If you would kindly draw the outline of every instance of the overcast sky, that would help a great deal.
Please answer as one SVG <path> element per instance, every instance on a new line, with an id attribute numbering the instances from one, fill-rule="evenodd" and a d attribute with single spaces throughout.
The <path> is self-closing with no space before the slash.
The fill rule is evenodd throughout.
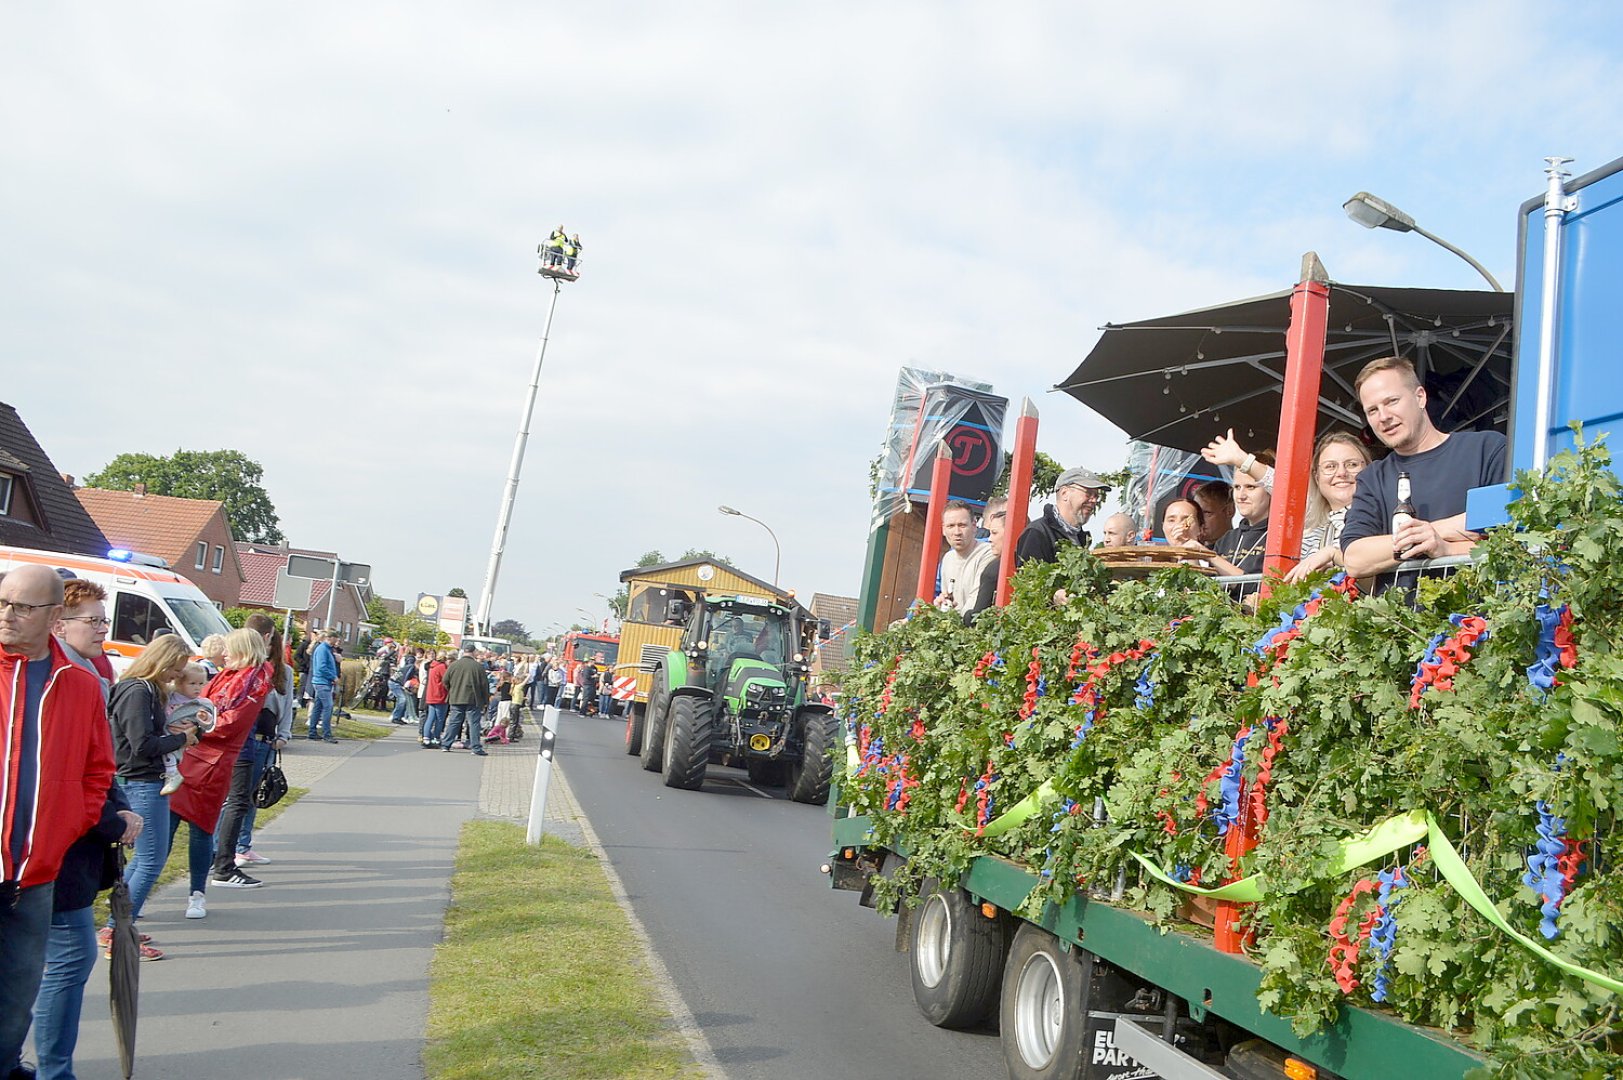
<path id="1" fill-rule="evenodd" d="M 84 476 L 124 451 L 236 448 L 258 460 L 290 540 L 369 564 L 384 595 L 464 589 L 477 598 L 551 287 L 535 274 L 535 246 L 559 222 L 583 235 L 586 272 L 560 298 L 494 612 L 540 631 L 594 610 L 643 551 L 713 548 L 770 577 L 772 543 L 756 525 L 715 512 L 723 502 L 770 522 L 783 543 L 783 582 L 802 592 L 856 593 L 868 530 L 867 465 L 882 438 L 898 368 L 911 362 L 980 378 L 1042 409 L 1042 447 L 1062 462 L 1112 470 L 1124 461 L 1123 435 L 1070 398 L 1048 392 L 1096 341 L 1101 323 L 1157 316 L 1288 287 L 1310 248 L 1342 282 L 1476 288 L 1473 270 L 1417 237 L 1355 227 L 1339 208 L 1358 189 L 1379 193 L 1513 281 L 1517 204 L 1541 190 L 1542 156 L 1562 152 L 1583 172 L 1623 155 L 1623 27 L 1615 5 L 1500 2 L 1419 5 L 715 3 L 4 4 L 0 22 L 0 396 L 16 407 L 62 471 Z"/>

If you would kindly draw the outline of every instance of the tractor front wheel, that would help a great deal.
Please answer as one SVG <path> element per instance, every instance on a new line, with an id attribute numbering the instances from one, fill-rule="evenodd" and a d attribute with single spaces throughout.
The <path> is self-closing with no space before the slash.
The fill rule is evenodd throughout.
<path id="1" fill-rule="evenodd" d="M 798 802 L 821 805 L 826 804 L 832 779 L 834 764 L 833 753 L 836 746 L 839 728 L 837 719 L 831 713 L 816 711 L 804 713 L 801 758 L 790 765 L 789 790 L 791 799 Z"/>
<path id="2" fill-rule="evenodd" d="M 691 694 L 683 694 L 670 701 L 663 759 L 663 779 L 667 787 L 695 790 L 702 788 L 709 759 L 713 728 L 713 707 L 710 701 Z"/>

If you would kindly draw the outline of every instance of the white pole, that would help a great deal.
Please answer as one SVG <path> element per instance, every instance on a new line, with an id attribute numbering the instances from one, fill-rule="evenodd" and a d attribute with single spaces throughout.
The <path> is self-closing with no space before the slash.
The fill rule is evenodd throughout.
<path id="1" fill-rule="evenodd" d="M 1573 159 L 1558 157 L 1547 157 L 1547 187 L 1544 205 L 1544 252 L 1542 271 L 1540 325 L 1532 465 L 1535 471 L 1542 470 L 1547 462 L 1556 373 L 1562 236 L 1562 223 L 1569 206 L 1563 183 L 1566 174 L 1561 166 Z"/>
<path id="2" fill-rule="evenodd" d="M 334 604 L 339 581 L 340 561 L 335 557 L 333 561 L 333 573 L 329 593 L 329 599 L 324 630 L 331 629 L 334 611 Z"/>
<path id="3" fill-rule="evenodd" d="M 533 846 L 539 844 L 544 831 L 544 817 L 554 753 L 559 712 L 556 706 L 547 706 L 543 711 L 538 737 L 539 744 L 532 797 L 526 833 L 526 843 Z"/>
<path id="4" fill-rule="evenodd" d="M 546 349 L 562 282 L 554 278 L 554 291 L 523 408 L 504 494 L 499 512 L 484 585 L 476 618 L 476 627 L 479 633 L 489 635 L 491 609 L 513 505 L 515 500 Z"/>

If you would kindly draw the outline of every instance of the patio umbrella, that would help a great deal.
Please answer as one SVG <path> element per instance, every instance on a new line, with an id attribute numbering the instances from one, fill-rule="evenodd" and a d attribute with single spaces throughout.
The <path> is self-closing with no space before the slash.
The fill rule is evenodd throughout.
<path id="1" fill-rule="evenodd" d="M 113 922 L 109 974 L 111 1018 L 125 1080 L 133 1075 L 139 991 L 140 969 L 139 935 L 134 922 L 128 887 L 122 877 L 124 859 L 123 848 L 118 845 L 118 861 L 120 874 L 110 893 L 110 905 Z"/>
<path id="2" fill-rule="evenodd" d="M 1107 326 L 1091 352 L 1056 389 L 1069 393 L 1139 440 L 1195 452 L 1230 427 L 1246 448 L 1269 448 L 1277 443 L 1290 295 L 1289 290 L 1172 316 Z M 1352 384 L 1364 362 L 1393 353 L 1413 360 L 1428 389 L 1432 419 L 1444 431 L 1505 427 L 1509 406 L 1511 331 L 1515 295 L 1510 293 L 1347 285 L 1332 282 L 1323 378 L 1319 404 L 1319 428 L 1361 429 L 1364 423 Z"/>

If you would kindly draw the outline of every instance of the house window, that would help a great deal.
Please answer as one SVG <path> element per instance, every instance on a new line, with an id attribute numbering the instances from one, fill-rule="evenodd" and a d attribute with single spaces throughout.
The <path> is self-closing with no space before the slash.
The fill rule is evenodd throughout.
<path id="1" fill-rule="evenodd" d="M 9 515 L 14 479 L 10 474 L 0 473 L 0 516 Z"/>
<path id="2" fill-rule="evenodd" d="M 203 541 L 199 541 L 196 550 L 195 568 L 200 570 L 205 569 L 209 545 Z"/>
<path id="3" fill-rule="evenodd" d="M 212 566 L 212 573 L 219 574 L 222 572 L 224 552 L 223 546 L 215 545 Z"/>

